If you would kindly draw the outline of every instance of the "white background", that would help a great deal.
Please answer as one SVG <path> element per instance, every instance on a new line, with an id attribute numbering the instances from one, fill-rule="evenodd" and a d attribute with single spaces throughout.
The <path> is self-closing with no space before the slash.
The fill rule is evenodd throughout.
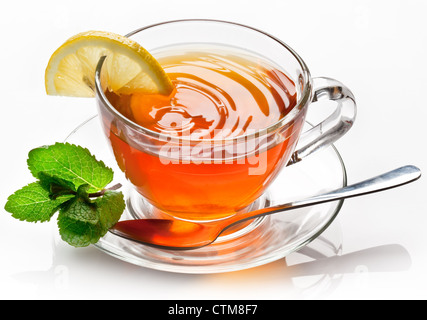
<path id="1" fill-rule="evenodd" d="M 68 38 L 76 33 L 92 29 L 105 30 L 123 34 L 142 26 L 167 20 L 186 18 L 210 18 L 235 21 L 261 29 L 278 37 L 295 49 L 307 63 L 313 76 L 328 76 L 338 79 L 350 87 L 357 99 L 358 113 L 356 123 L 349 133 L 336 144 L 345 162 L 351 183 L 405 164 L 414 164 L 427 171 L 426 131 L 427 107 L 425 99 L 427 84 L 427 2 L 423 0 L 358 0 L 348 1 L 226 0 L 204 1 L 196 0 L 80 1 L 26 1 L 14 0 L 0 10 L 1 165 L 0 172 L 0 298 L 5 299 L 82 299 L 291 299 L 308 298 L 331 299 L 427 299 L 427 230 L 426 176 L 412 184 L 382 193 L 345 201 L 339 217 L 332 226 L 343 234 L 341 259 L 325 260 L 296 272 L 287 266 L 296 255 L 253 269 L 222 274 L 204 275 L 175 274 L 138 267 L 118 260 L 101 252 L 94 247 L 79 249 L 53 244 L 55 219 L 45 225 L 16 221 L 3 208 L 8 195 L 33 180 L 26 167 L 26 159 L 29 149 L 63 140 L 72 129 L 96 112 L 94 100 L 49 97 L 44 94 L 44 71 L 51 53 Z"/>

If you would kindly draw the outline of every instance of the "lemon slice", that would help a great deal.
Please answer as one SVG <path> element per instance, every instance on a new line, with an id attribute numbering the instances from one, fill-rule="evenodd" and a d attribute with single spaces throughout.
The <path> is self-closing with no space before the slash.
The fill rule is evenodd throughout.
<path id="1" fill-rule="evenodd" d="M 103 68 L 103 81 L 105 77 L 108 89 L 119 94 L 136 92 L 141 93 L 153 93 L 167 95 L 171 93 L 174 87 L 170 80 L 156 59 L 146 50 L 133 40 L 113 33 L 98 31 L 88 31 L 74 36 L 69 39 L 52 54 L 45 72 L 45 83 L 47 95 L 56 95 L 78 97 L 93 97 L 95 86 L 95 69 L 101 57 L 106 56 Z"/>

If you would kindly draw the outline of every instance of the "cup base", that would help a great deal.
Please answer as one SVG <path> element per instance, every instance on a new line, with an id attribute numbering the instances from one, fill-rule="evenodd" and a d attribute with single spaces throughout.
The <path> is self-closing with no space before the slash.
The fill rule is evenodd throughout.
<path id="1" fill-rule="evenodd" d="M 134 189 L 130 188 L 126 202 L 126 207 L 132 218 L 137 219 L 168 219 L 175 220 L 173 219 L 199 223 L 215 223 L 219 221 L 223 222 L 231 217 L 225 217 L 220 219 L 210 220 L 194 220 L 179 218 L 159 209 L 150 203 Z M 237 224 L 224 231 L 215 242 L 229 241 L 235 239 L 244 235 L 263 225 L 265 221 L 265 217 L 259 218 Z M 270 206 L 270 202 L 268 194 L 264 194 L 246 208 L 235 214 L 237 215 L 246 212 L 261 209 Z"/>

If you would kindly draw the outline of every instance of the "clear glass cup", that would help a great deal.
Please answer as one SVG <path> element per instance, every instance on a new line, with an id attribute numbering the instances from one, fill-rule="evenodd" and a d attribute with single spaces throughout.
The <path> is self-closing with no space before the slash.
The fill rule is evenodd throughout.
<path id="1" fill-rule="evenodd" d="M 206 48 L 213 44 L 233 48 L 233 52 L 250 53 L 272 62 L 294 82 L 297 95 L 297 102 L 290 112 L 270 126 L 232 138 L 195 139 L 188 136 L 177 136 L 153 131 L 143 127 L 130 120 L 117 111 L 105 94 L 106 84 L 103 77 L 103 58 L 99 63 L 96 73 L 96 99 L 103 128 L 119 166 L 136 191 L 130 203 L 135 217 L 142 216 L 141 211 L 151 210 L 156 218 L 166 215 L 182 219 L 212 221 L 225 218 L 251 208 L 252 204 L 262 195 L 283 167 L 299 161 L 314 152 L 330 145 L 345 134 L 353 124 L 356 114 L 356 106 L 353 94 L 341 82 L 328 78 L 312 78 L 306 65 L 296 52 L 280 40 L 262 31 L 236 23 L 212 20 L 181 20 L 165 22 L 141 28 L 126 35 L 139 43 L 156 58 L 172 46 L 191 44 Z M 336 110 L 319 124 L 302 133 L 308 106 L 321 99 L 336 101 Z"/>

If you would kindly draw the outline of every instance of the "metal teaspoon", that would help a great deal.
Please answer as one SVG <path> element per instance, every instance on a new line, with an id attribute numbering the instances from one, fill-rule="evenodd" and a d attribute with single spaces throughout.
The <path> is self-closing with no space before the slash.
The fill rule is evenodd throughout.
<path id="1" fill-rule="evenodd" d="M 180 220 L 156 219 L 141 219 L 120 221 L 108 231 L 118 236 L 152 246 L 168 249 L 179 249 L 183 250 L 199 248 L 213 243 L 223 231 L 240 222 L 276 213 L 282 213 L 289 210 L 310 206 L 327 202 L 364 195 L 389 189 L 403 185 L 417 180 L 421 175 L 420 169 L 411 165 L 407 165 L 396 169 L 375 177 L 332 191 L 301 200 L 244 213 L 238 214 L 227 219 L 213 223 L 198 223 Z"/>

